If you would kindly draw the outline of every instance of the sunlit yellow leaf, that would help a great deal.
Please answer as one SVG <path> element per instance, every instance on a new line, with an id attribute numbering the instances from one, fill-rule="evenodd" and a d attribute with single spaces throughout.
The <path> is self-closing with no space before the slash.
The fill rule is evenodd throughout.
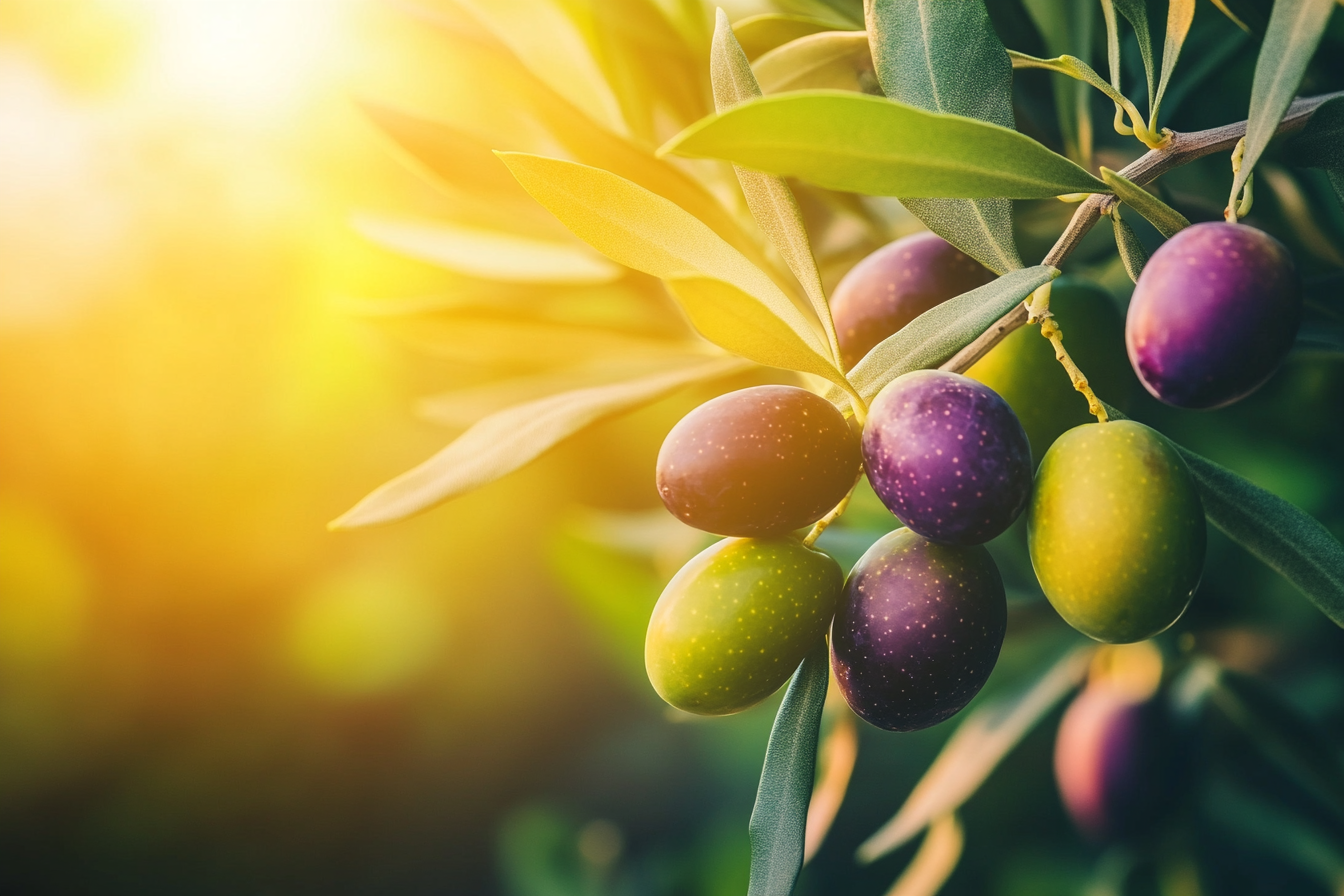
<path id="1" fill-rule="evenodd" d="M 770 51 L 755 61 L 753 68 L 762 90 L 766 94 L 809 89 L 837 89 L 872 93 L 878 90 L 867 34 L 863 32 L 843 31 L 829 31 L 803 37 Z"/>
<path id="2" fill-rule="evenodd" d="M 810 16 L 776 13 L 766 13 L 744 18 L 733 25 L 734 32 L 748 59 L 753 60 L 776 48 L 810 34 L 835 30 L 837 26 L 830 21 Z"/>
<path id="3" fill-rule="evenodd" d="M 603 419 L 646 405 L 694 382 L 718 378 L 747 369 L 746 363 L 736 359 L 717 359 L 683 369 L 620 383 L 576 390 L 511 407 L 482 420 L 429 460 L 378 488 L 332 524 L 332 528 L 350 528 L 399 520 L 479 487 L 522 467 L 571 435 Z"/>
<path id="4" fill-rule="evenodd" d="M 964 836 L 962 828 L 955 814 L 950 813 L 935 820 L 915 856 L 885 896 L 933 896 L 939 891 L 955 869 L 963 852 Z"/>
<path id="5" fill-rule="evenodd" d="M 580 245 L 549 242 L 441 222 L 424 222 L 360 214 L 353 222 L 357 230 L 368 239 L 394 251 L 469 276 L 512 282 L 539 283 L 607 283 L 621 277 L 621 269 Z"/>
<path id="6" fill-rule="evenodd" d="M 425 354 L 445 360 L 472 365 L 504 368 L 517 372 L 569 365 L 597 358 L 621 358 L 685 354 L 687 342 L 682 339 L 662 339 L 628 333 L 606 327 L 582 326 L 482 314 L 460 314 L 449 317 L 439 316 L 382 321 L 382 326 Z"/>

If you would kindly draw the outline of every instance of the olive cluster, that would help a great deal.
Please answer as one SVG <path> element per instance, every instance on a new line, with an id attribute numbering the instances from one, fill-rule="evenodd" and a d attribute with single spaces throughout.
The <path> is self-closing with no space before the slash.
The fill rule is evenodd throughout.
<path id="1" fill-rule="evenodd" d="M 779 688 L 828 629 L 835 677 L 854 712 L 875 725 L 892 730 L 917 730 L 955 715 L 979 691 L 997 661 L 1007 623 L 1003 581 L 985 545 L 1027 513 L 1029 553 L 1046 598 L 1069 624 L 1098 641 L 1138 642 L 1169 628 L 1184 612 L 1201 577 L 1205 546 L 1205 518 L 1197 489 L 1178 452 L 1159 433 L 1131 420 L 1092 423 L 1046 339 L 1021 330 L 962 375 L 924 369 L 897 377 L 873 399 L 861 428 L 823 397 L 794 386 L 760 386 L 723 395 L 690 412 L 668 434 L 657 461 L 657 488 L 667 508 L 686 524 L 726 537 L 690 561 L 669 583 L 654 610 L 646 642 L 646 667 L 656 691 L 674 707 L 701 714 L 728 714 L 755 704 Z M 1241 224 L 1200 224 L 1183 230 L 1154 254 L 1137 285 L 1124 328 L 1108 297 L 1090 286 L 1060 282 L 1050 306 L 1082 359 L 1098 361 L 1093 381 L 1104 394 L 1122 397 L 1135 377 L 1157 398 L 1181 407 L 1212 407 L 1234 401 L 1263 384 L 1282 360 L 1295 335 L 1302 304 L 1292 260 L 1276 240 Z M 926 233 L 894 241 L 858 264 L 836 288 L 831 305 L 846 365 L 935 305 L 988 281 L 993 275 L 939 237 Z M 844 500 L 862 473 L 902 527 L 875 542 L 846 577 L 835 560 L 797 536 Z"/>

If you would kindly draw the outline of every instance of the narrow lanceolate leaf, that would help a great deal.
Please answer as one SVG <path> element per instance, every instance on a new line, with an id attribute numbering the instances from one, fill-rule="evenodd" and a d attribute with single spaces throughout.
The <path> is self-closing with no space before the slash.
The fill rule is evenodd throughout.
<path id="1" fill-rule="evenodd" d="M 859 848 L 857 856 L 861 862 L 869 863 L 900 847 L 937 819 L 953 813 L 978 789 L 1002 760 L 1050 711 L 1082 682 L 1095 648 L 1086 646 L 1073 650 L 1057 662 L 1030 687 L 1018 695 L 985 703 L 969 712 L 896 815 Z"/>
<path id="2" fill-rule="evenodd" d="M 1150 222 L 1164 236 L 1169 238 L 1190 225 L 1190 221 L 1178 212 L 1147 191 L 1115 171 L 1102 167 L 1100 172 L 1104 181 L 1122 202 L 1126 203 Z"/>
<path id="3" fill-rule="evenodd" d="M 1060 272 L 1053 267 L 1042 265 L 1010 272 L 990 283 L 937 305 L 873 348 L 849 373 L 849 380 L 865 400 L 871 400 L 885 385 L 904 373 L 920 369 L 936 368 L 951 358 L 1036 289 L 1058 276 Z"/>
<path id="4" fill-rule="evenodd" d="M 691 281 L 717 280 L 732 288 L 718 293 L 734 301 L 734 314 L 739 313 L 740 293 L 755 299 L 763 311 L 782 322 L 774 332 L 791 331 L 792 339 L 778 350 L 796 353 L 799 343 L 809 351 L 808 371 L 817 371 L 817 365 L 826 366 L 833 381 L 838 374 L 827 360 L 828 351 L 804 315 L 768 276 L 697 219 L 668 200 L 607 171 L 556 159 L 517 153 L 499 154 L 526 190 L 579 237 L 615 261 L 668 281 L 681 280 L 691 284 L 684 292 L 701 298 L 712 288 Z"/>
<path id="5" fill-rule="evenodd" d="M 568 244 L 538 240 L 444 222 L 415 221 L 371 215 L 359 215 L 353 221 L 354 228 L 368 239 L 388 249 L 469 276 L 509 282 L 538 283 L 596 284 L 612 282 L 623 275 L 620 268 L 579 244 Z"/>
<path id="6" fill-rule="evenodd" d="M 1156 68 L 1151 33 L 1145 0 L 1114 0 L 1115 7 L 1134 29 L 1145 71 L 1150 110 L 1155 96 Z"/>
<path id="7" fill-rule="evenodd" d="M 1148 260 L 1147 251 L 1127 223 L 1123 221 L 1118 208 L 1111 215 L 1118 253 L 1127 274 L 1136 282 Z"/>
<path id="8" fill-rule="evenodd" d="M 609 385 L 580 389 L 517 405 L 483 419 L 426 462 L 383 485 L 330 525 L 334 528 L 349 528 L 398 520 L 465 493 L 519 469 L 571 435 L 603 419 L 644 406 L 694 382 L 718 378 L 746 369 L 745 363 L 736 359 L 717 359 L 678 370 Z"/>
<path id="9" fill-rule="evenodd" d="M 751 866 L 748 896 L 789 896 L 802 865 L 807 813 L 814 777 L 819 726 L 829 679 L 829 649 L 822 639 L 794 674 L 776 717 L 769 740 L 755 804 L 750 820 Z"/>
<path id="10" fill-rule="evenodd" d="M 1244 154 L 1240 169 L 1234 179 L 1232 197 L 1239 195 L 1259 158 L 1275 133 L 1294 97 L 1309 63 L 1316 50 L 1335 5 L 1335 0 L 1276 0 L 1257 61 L 1252 88 Z"/>
<path id="11" fill-rule="evenodd" d="M 769 94 L 808 89 L 838 89 L 858 92 L 875 93 L 878 89 L 867 36 L 865 32 L 843 31 L 830 31 L 804 37 L 769 52 L 756 61 L 753 67 L 763 92 Z"/>
<path id="12" fill-rule="evenodd" d="M 820 275 L 796 198 L 783 178 L 738 166 L 735 170 L 749 208 L 758 224 L 771 241 L 803 288 L 826 333 L 832 361 L 839 359 L 839 346 Z M 725 13 L 718 9 L 711 53 L 711 78 L 716 110 L 721 112 L 761 95 L 761 89 L 744 52 L 738 43 Z"/>
<path id="13" fill-rule="evenodd" d="M 778 47 L 811 34 L 836 30 L 837 24 L 824 19 L 809 16 L 777 13 L 765 13 L 742 19 L 733 25 L 734 34 L 749 59 L 753 60 Z"/>
<path id="14" fill-rule="evenodd" d="M 1023 0 L 1024 7 L 1037 26 L 1051 55 L 1058 56 L 1073 54 L 1090 64 L 1096 8 L 1092 3 L 1073 0 Z M 1093 142 L 1089 92 L 1080 84 L 1053 80 L 1052 85 L 1059 123 L 1068 156 L 1089 165 Z"/>
<path id="15" fill-rule="evenodd" d="M 1013 130 L 967 117 L 930 112 L 883 98 L 838 91 L 804 91 L 753 100 L 691 126 L 660 151 L 689 156 L 717 158 L 780 175 L 795 176 L 826 188 L 873 195 L 929 198 L 1046 198 L 1070 192 L 1109 192 L 1104 183 L 1036 141 Z"/>
<path id="16" fill-rule="evenodd" d="M 1344 548 L 1324 526 L 1302 510 L 1200 455 L 1177 446 L 1197 483 L 1207 518 L 1233 540 L 1294 584 L 1327 616 L 1338 625 L 1344 627 Z"/>
<path id="17" fill-rule="evenodd" d="M 964 833 L 955 813 L 949 813 L 933 822 L 913 859 L 885 896 L 936 896 L 956 868 L 964 848 Z"/>
<path id="18" fill-rule="evenodd" d="M 1178 60 L 1182 48 L 1191 26 L 1195 12 L 1195 0 L 1169 0 L 1167 25 L 1163 51 L 1161 75 L 1155 98 L 1152 100 L 1149 126 L 1156 130 L 1160 104 Z"/>
<path id="19" fill-rule="evenodd" d="M 1010 130 L 1015 127 L 1012 105 L 1012 70 L 1005 51 L 989 19 L 983 0 L 961 0 L 951 3 L 922 0 L 873 0 L 865 5 L 866 21 L 877 78 L 887 98 L 921 109 L 976 119 Z M 929 228 L 1000 275 L 1023 266 L 1012 236 L 1012 192 L 936 193 L 915 190 L 895 193 Z M 928 134 L 928 146 L 935 149 L 944 141 Z"/>
<path id="20" fill-rule="evenodd" d="M 1344 205 L 1344 96 L 1330 100 L 1316 109 L 1301 133 L 1290 142 L 1286 148 L 1287 161 L 1296 166 L 1320 168 L 1326 171 L 1342 205 Z"/>

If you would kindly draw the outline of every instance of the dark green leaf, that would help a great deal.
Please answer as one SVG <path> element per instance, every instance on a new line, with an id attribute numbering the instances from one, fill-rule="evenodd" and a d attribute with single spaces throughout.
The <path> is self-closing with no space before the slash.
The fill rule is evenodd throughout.
<path id="1" fill-rule="evenodd" d="M 1182 215 L 1141 187 L 1119 174 L 1103 166 L 1100 170 L 1103 179 L 1119 198 L 1144 217 L 1164 236 L 1169 238 L 1190 225 L 1190 221 Z"/>
<path id="2" fill-rule="evenodd" d="M 1320 326 L 1303 326 L 1299 331 L 1293 347 L 1297 351 L 1311 355 L 1336 358 L 1344 356 L 1344 328 Z"/>
<path id="3" fill-rule="evenodd" d="M 1276 0 L 1265 37 L 1257 61 L 1252 89 L 1243 161 L 1233 183 L 1232 197 L 1238 196 L 1256 163 L 1273 136 L 1292 101 L 1318 45 L 1335 4 L 1335 0 Z"/>
<path id="4" fill-rule="evenodd" d="M 860 846 L 857 855 L 859 861 L 869 864 L 907 842 L 936 819 L 953 812 L 975 793 L 1002 760 L 1056 705 L 1082 683 L 1095 648 L 1084 646 L 1071 651 L 1055 663 L 1029 687 L 1012 696 L 983 703 L 968 713 L 896 815 Z"/>
<path id="5" fill-rule="evenodd" d="M 814 780 L 819 727 L 829 679 L 829 649 L 825 640 L 821 640 L 794 674 L 776 717 L 769 740 L 755 804 L 750 820 L 751 854 L 750 896 L 789 896 L 802 865 L 807 813 Z"/>
<path id="6" fill-rule="evenodd" d="M 1147 262 L 1148 253 L 1131 228 L 1122 220 L 1118 207 L 1111 216 L 1115 238 L 1119 255 L 1127 273 L 1133 281 L 1137 282 L 1138 278 Z"/>
<path id="7" fill-rule="evenodd" d="M 1210 521 L 1232 539 L 1298 587 L 1336 624 L 1344 627 L 1344 547 L 1316 520 L 1298 508 L 1230 471 L 1189 450 L 1177 446 L 1199 487 L 1206 515 Z"/>
<path id="8" fill-rule="evenodd" d="M 1224 780 L 1219 780 L 1208 791 L 1206 812 L 1214 824 L 1232 834 L 1241 845 L 1257 848 L 1275 855 L 1314 877 L 1332 893 L 1344 892 L 1344 854 L 1335 838 L 1286 808 L 1274 805 L 1248 794 Z"/>
<path id="9" fill-rule="evenodd" d="M 1104 184 L 1073 163 L 1019 132 L 965 117 L 928 112 L 883 98 L 841 91 L 805 91 L 752 100 L 693 125 L 666 145 L 660 152 L 721 159 L 774 174 L 796 177 L 831 189 L 875 195 L 977 198 L 989 197 L 1044 198 L 1072 192 L 1109 192 Z"/>
<path id="10" fill-rule="evenodd" d="M 1147 91 L 1150 105 L 1155 94 L 1155 78 L 1156 72 L 1155 59 L 1146 3 L 1142 0 L 1114 0 L 1115 9 L 1127 20 L 1134 29 L 1145 71 Z"/>
<path id="11" fill-rule="evenodd" d="M 866 400 L 871 400 L 888 382 L 909 371 L 937 367 L 948 360 L 1036 289 L 1059 275 L 1058 269 L 1041 265 L 1010 272 L 986 285 L 937 305 L 873 348 L 849 374 L 849 380 Z"/>
<path id="12" fill-rule="evenodd" d="M 1080 3 L 1073 0 L 1024 0 L 1024 4 L 1043 35 L 1050 55 L 1059 56 L 1070 54 L 1090 65 L 1095 6 L 1091 3 Z M 1088 164 L 1093 140 L 1090 116 L 1090 96 L 1084 84 L 1053 80 L 1052 85 L 1058 118 L 1068 154 L 1075 159 Z"/>
<path id="13" fill-rule="evenodd" d="M 1326 102 L 1315 110 L 1305 127 L 1285 148 L 1285 160 L 1291 165 L 1324 169 L 1331 177 L 1332 184 L 1340 195 L 1340 201 L 1344 205 L 1344 95 Z"/>
<path id="14" fill-rule="evenodd" d="M 920 109 L 974 118 L 1010 129 L 1015 127 L 1012 105 L 1012 68 L 981 0 L 962 0 L 952 3 L 917 0 L 873 0 L 867 6 L 867 25 L 876 73 L 885 95 L 892 99 Z M 1011 201 L 985 193 L 985 198 L 928 198 L 942 194 L 894 193 L 902 198 L 906 207 L 936 233 L 999 274 L 1023 267 L 1013 239 Z M 935 147 L 942 141 L 932 137 L 928 142 Z"/>

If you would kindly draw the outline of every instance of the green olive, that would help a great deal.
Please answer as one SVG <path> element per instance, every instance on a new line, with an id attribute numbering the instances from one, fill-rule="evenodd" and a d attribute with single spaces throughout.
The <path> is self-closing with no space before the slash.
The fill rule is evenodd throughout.
<path id="1" fill-rule="evenodd" d="M 1026 431 L 1035 461 L 1039 462 L 1055 439 L 1070 428 L 1090 421 L 1086 399 L 1074 389 L 1065 370 L 1056 359 L 1051 343 L 1033 326 L 1024 326 L 1013 332 L 967 371 L 967 375 L 990 387 L 1008 402 Z M 1050 308 L 1064 336 L 1067 349 L 1101 399 L 1123 409 L 1137 384 L 1126 355 L 1123 318 L 1106 292 L 1083 282 L 1062 280 L 1053 286 Z"/>
<path id="2" fill-rule="evenodd" d="M 1096 640 L 1124 644 L 1148 638 L 1170 627 L 1182 615 L 1201 577 L 1206 538 L 1204 514 L 1196 487 L 1181 457 L 1161 435 L 1138 423 L 1128 420 L 1079 426 L 1062 435 L 1046 454 L 1037 473 L 1027 521 L 1031 561 L 1048 600 L 1070 625 Z"/>
<path id="3" fill-rule="evenodd" d="M 645 644 L 646 671 L 657 693 L 672 706 L 696 714 L 721 715 L 741 711 L 763 700 L 784 684 L 831 624 L 843 584 L 843 573 L 834 559 L 791 538 L 767 539 L 734 538 L 718 542 L 689 561 L 666 586 L 652 614 Z"/>

